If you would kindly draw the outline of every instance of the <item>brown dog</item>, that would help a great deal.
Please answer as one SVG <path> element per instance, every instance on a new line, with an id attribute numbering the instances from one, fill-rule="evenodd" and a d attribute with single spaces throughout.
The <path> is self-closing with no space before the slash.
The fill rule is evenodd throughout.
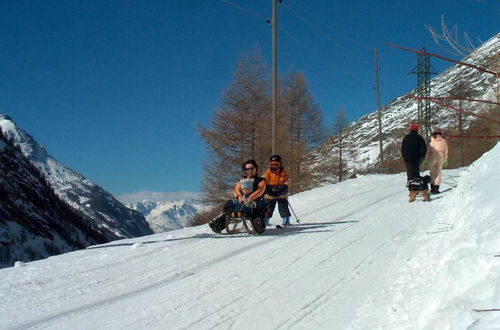
<path id="1" fill-rule="evenodd" d="M 429 193 L 428 190 L 413 190 L 409 192 L 409 202 L 411 202 L 415 201 L 417 194 L 421 194 L 422 196 L 422 200 L 425 201 L 430 201 Z"/>
<path id="2" fill-rule="evenodd" d="M 431 179 L 429 175 L 427 175 L 423 177 L 417 177 L 413 179 L 408 182 L 409 194 L 409 202 L 414 202 L 418 193 L 421 195 L 423 201 L 430 201 L 429 193 L 428 188 L 428 184 L 430 183 L 430 179 Z"/>

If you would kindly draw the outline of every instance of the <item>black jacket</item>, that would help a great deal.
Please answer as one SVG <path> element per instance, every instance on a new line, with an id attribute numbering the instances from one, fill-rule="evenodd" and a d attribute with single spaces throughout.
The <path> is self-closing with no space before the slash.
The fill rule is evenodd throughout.
<path id="1" fill-rule="evenodd" d="M 401 153 L 404 160 L 419 160 L 424 159 L 427 151 L 426 143 L 422 136 L 420 136 L 416 131 L 412 131 L 404 137 L 402 142 L 401 149 Z"/>

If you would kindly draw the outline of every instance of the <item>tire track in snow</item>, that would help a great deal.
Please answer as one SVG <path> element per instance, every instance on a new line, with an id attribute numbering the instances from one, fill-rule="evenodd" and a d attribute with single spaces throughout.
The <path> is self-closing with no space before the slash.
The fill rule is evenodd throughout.
<path id="1" fill-rule="evenodd" d="M 283 328 L 283 327 L 290 328 L 299 324 L 303 320 L 308 317 L 312 317 L 312 315 L 320 310 L 330 301 L 335 298 L 345 285 L 356 280 L 361 276 L 357 272 L 360 268 L 372 263 L 375 255 L 383 248 L 387 245 L 390 245 L 394 240 L 396 238 L 406 231 L 411 224 L 410 224 L 395 234 L 386 239 L 374 248 L 368 251 L 361 260 L 357 263 L 343 276 L 326 290 L 296 311 L 293 316 L 279 325 L 276 329 Z M 389 225 L 393 225 L 391 224 L 398 220 L 393 220 Z"/>
<path id="2" fill-rule="evenodd" d="M 337 236 L 342 232 L 347 230 L 356 225 L 356 222 L 330 235 L 313 245 L 307 248 L 301 255 L 296 257 L 289 263 L 276 272 L 271 276 L 261 281 L 259 285 L 255 286 L 247 292 L 255 292 L 263 286 L 272 284 L 270 280 L 276 276 L 289 271 L 291 267 L 305 257 L 306 258 L 309 253 L 314 253 L 313 251 L 319 248 L 333 238 Z M 391 199 L 395 195 L 399 194 L 401 192 L 399 191 L 393 193 L 368 204 L 362 205 L 349 213 L 336 220 L 341 220 L 349 217 L 361 211 L 366 211 L 367 209 L 385 202 Z M 362 236 L 354 239 L 328 255 L 328 257 L 319 262 L 317 265 L 309 269 L 305 274 L 313 271 L 332 257 L 340 253 L 351 246 L 363 240 L 366 236 Z M 354 267 L 352 271 L 354 271 L 360 267 L 369 256 L 368 254 L 356 267 Z M 269 295 L 267 295 L 258 300 L 257 305 L 269 299 Z M 238 317 L 238 308 L 230 319 L 236 320 Z M 217 312 L 221 312 L 228 306 L 232 305 L 232 302 L 217 311 Z M 383 242 L 380 247 L 376 248 L 377 251 L 387 242 Z M 238 298 L 237 301 L 248 295 L 245 294 Z M 348 275 L 340 279 L 339 282 L 340 284 Z M 375 219 L 369 222 L 371 223 L 377 220 Z M 282 326 L 279 324 L 278 328 Z"/>
<path id="3" fill-rule="evenodd" d="M 214 310 L 207 311 L 205 316 L 200 317 L 181 329 L 189 329 L 208 319 L 215 317 L 220 317 L 222 312 L 224 316 L 231 314 L 235 316 L 223 319 L 222 324 L 229 320 L 233 320 L 236 321 L 241 310 L 241 306 L 237 303 L 248 297 L 250 293 L 257 291 L 266 285 L 270 285 L 272 279 L 289 270 L 290 267 L 301 260 L 301 258 L 322 243 L 318 243 L 308 248 L 302 255 L 295 258 L 281 268 L 262 280 L 256 285 L 249 287 L 243 292 L 236 297 L 232 299 L 227 303 Z M 301 235 L 298 239 L 294 239 L 293 241 L 302 240 L 305 238 Z M 331 235 L 326 239 L 324 241 L 336 235 L 337 233 Z M 232 307 L 232 310 L 227 311 L 227 309 Z M 269 259 L 267 256 L 265 260 Z"/>
<path id="4" fill-rule="evenodd" d="M 220 308 L 213 312 L 208 317 L 218 317 L 221 312 L 225 312 L 225 315 L 231 314 L 234 315 L 228 319 L 230 320 L 234 320 L 234 322 L 238 319 L 241 308 L 236 303 L 248 296 L 248 293 L 255 293 L 264 286 L 268 285 L 272 285 L 271 279 L 281 274 L 289 271 L 291 267 L 305 257 L 306 259 L 308 254 L 319 248 L 324 244 L 344 231 L 357 224 L 354 223 L 330 235 L 313 245 L 308 247 L 305 251 L 279 270 L 260 282 L 260 283 Z M 366 205 L 362 205 L 355 210 L 344 216 L 341 219 L 352 216 L 360 211 L 366 211 L 366 209 L 382 203 L 390 199 L 395 195 L 401 193 L 398 191 L 368 204 Z M 359 242 L 365 238 L 365 235 L 354 239 L 338 249 L 327 258 L 323 260 L 314 267 L 306 272 L 307 273 L 312 271 L 332 257 L 340 253 L 349 247 Z M 193 326 L 207 319 L 208 318 L 200 318 L 183 329 L 188 329 Z M 269 295 L 267 295 L 256 302 L 259 304 L 269 299 Z M 233 311 L 225 311 L 230 306 L 234 306 Z M 370 256 L 367 256 L 358 264 L 360 265 Z M 375 250 L 378 250 L 386 243 L 384 242 L 380 247 Z M 360 266 L 356 266 L 352 271 L 354 271 Z M 343 281 L 342 277 L 339 281 Z M 375 219 L 370 222 L 376 221 Z"/>
<path id="5" fill-rule="evenodd" d="M 265 244 L 270 242 L 272 237 L 265 241 L 260 240 L 244 246 L 240 248 L 214 258 L 181 272 L 178 272 L 166 278 L 163 278 L 154 282 L 126 292 L 99 299 L 74 307 L 70 308 L 25 322 L 21 322 L 7 327 L 6 329 L 24 329 L 36 326 L 40 327 L 41 324 L 51 322 L 61 318 L 67 319 L 81 315 L 101 308 L 107 305 L 111 305 L 122 300 L 132 298 L 136 296 L 145 294 L 163 287 L 168 286 L 187 277 L 195 274 L 195 272 L 208 268 L 214 265 L 252 249 L 257 245 Z"/>

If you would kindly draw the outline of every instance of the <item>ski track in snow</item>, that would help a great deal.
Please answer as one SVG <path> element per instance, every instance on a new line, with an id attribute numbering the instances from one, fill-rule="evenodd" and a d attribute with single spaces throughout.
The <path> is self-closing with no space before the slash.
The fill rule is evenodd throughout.
<path id="1" fill-rule="evenodd" d="M 301 224 L 281 229 L 269 228 L 263 235 L 235 234 L 214 234 L 205 226 L 110 243 L 56 257 L 61 270 L 56 276 L 45 269 L 42 261 L 32 263 L 32 274 L 10 284 L 12 289 L 20 292 L 13 298 L 23 299 L 28 306 L 24 316 L 12 317 L 0 327 L 8 329 L 46 328 L 55 329 L 85 329 L 85 320 L 93 318 L 93 327 L 115 329 L 162 328 L 185 329 L 307 329 L 335 324 L 338 329 L 358 329 L 370 324 L 384 324 L 384 319 L 391 310 L 389 297 L 381 303 L 372 301 L 372 296 L 380 296 L 380 292 L 390 292 L 391 281 L 398 275 L 399 264 L 405 263 L 406 254 L 401 243 L 411 237 L 423 219 L 429 219 L 447 197 L 447 192 L 429 204 L 418 200 L 409 205 L 402 175 L 363 177 L 359 184 L 340 183 L 310 198 L 307 192 L 290 198 L 301 214 Z M 439 234 L 454 229 L 453 225 L 443 222 L 436 222 L 420 235 Z M 39 290 L 47 291 L 46 296 L 36 296 Z M 274 314 L 273 307 L 288 312 Z M 14 316 L 15 311 L 2 306 Z M 81 263 L 71 261 L 81 258 Z"/>
<path id="2" fill-rule="evenodd" d="M 262 247 L 266 242 L 259 241 L 232 251 L 216 258 L 211 259 L 201 264 L 181 272 L 176 272 L 177 268 L 162 275 L 171 275 L 167 278 L 163 277 L 157 282 L 150 282 L 159 274 L 153 269 L 149 269 L 147 280 L 149 284 L 121 294 L 65 310 L 61 312 L 43 317 L 24 324 L 17 325 L 14 329 L 28 328 L 36 325 L 39 326 L 44 323 L 48 325 L 60 318 L 72 318 L 80 314 L 88 313 L 99 308 L 103 305 L 109 305 L 121 300 L 133 298 L 137 295 L 157 290 L 161 287 L 166 286 L 183 279 L 213 265 L 256 247 Z M 351 224 L 338 232 L 336 231 L 308 248 L 300 255 L 289 262 L 276 272 L 256 285 L 249 288 L 217 310 L 212 311 L 189 324 L 185 328 L 187 329 L 197 325 L 204 321 L 211 315 L 216 315 L 220 313 L 231 315 L 233 320 L 237 317 L 240 308 L 236 303 L 248 296 L 250 292 L 255 292 L 275 278 L 288 270 L 296 263 L 317 249 L 343 231 L 347 230 L 356 224 Z M 291 323 L 292 326 L 308 314 L 310 309 L 314 309 L 316 304 L 338 285 L 346 280 L 344 276 L 325 292 L 301 308 L 301 316 Z M 398 191 L 377 201 L 359 207 L 347 214 L 343 214 L 339 220 L 345 219 L 375 205 L 379 204 L 401 191 Z M 312 271 L 351 245 L 365 237 L 358 237 L 327 256 L 327 257 L 307 272 Z M 88 271 L 97 271 L 133 261 L 131 257 L 113 264 L 95 268 Z M 126 281 L 133 271 L 121 275 L 121 279 L 113 278 L 113 287 Z M 307 214 L 312 216 L 323 209 L 335 208 L 335 204 L 314 209 Z M 304 235 L 299 235 L 287 245 L 294 245 L 305 239 Z M 369 256 L 368 254 L 351 270 L 354 271 L 364 263 Z M 152 256 L 146 252 L 132 257 L 138 259 Z M 172 263 L 170 261 L 165 264 L 158 265 L 154 268 L 160 270 Z M 272 259 L 272 255 L 264 258 L 257 263 L 261 263 Z M 296 230 L 298 226 L 285 229 L 288 236 L 290 231 Z M 112 243 L 102 248 L 114 248 Z M 370 192 L 365 191 L 356 195 L 361 196 Z M 257 302 L 258 303 L 269 298 L 265 297 Z M 232 310 L 225 311 L 233 305 Z M 162 247 L 158 253 L 163 253 Z M 376 250 L 385 245 L 381 244 Z M 206 248 L 201 245 L 200 250 Z M 197 253 L 191 249 L 190 253 Z"/>

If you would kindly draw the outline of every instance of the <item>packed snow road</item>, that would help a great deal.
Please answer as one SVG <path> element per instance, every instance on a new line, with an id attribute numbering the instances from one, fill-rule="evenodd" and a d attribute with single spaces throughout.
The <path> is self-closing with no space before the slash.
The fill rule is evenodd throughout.
<path id="1" fill-rule="evenodd" d="M 408 193 L 404 186 L 405 175 L 366 176 L 291 196 L 290 203 L 302 222 L 281 230 L 271 227 L 262 235 L 235 234 L 214 234 L 207 225 L 134 239 L 118 241 L 8 269 L 1 270 L 0 296 L 2 300 L 0 329 L 213 329 L 346 329 L 375 328 L 388 322 L 387 315 L 395 311 L 390 287 L 402 276 L 400 269 L 412 256 L 418 243 L 413 237 L 417 234 L 432 234 L 436 212 L 447 197 L 446 192 L 429 203 L 419 201 L 408 203 Z M 454 184 L 455 171 L 447 171 L 442 189 L 447 189 Z M 279 219 L 276 214 L 271 222 L 278 223 Z"/>

